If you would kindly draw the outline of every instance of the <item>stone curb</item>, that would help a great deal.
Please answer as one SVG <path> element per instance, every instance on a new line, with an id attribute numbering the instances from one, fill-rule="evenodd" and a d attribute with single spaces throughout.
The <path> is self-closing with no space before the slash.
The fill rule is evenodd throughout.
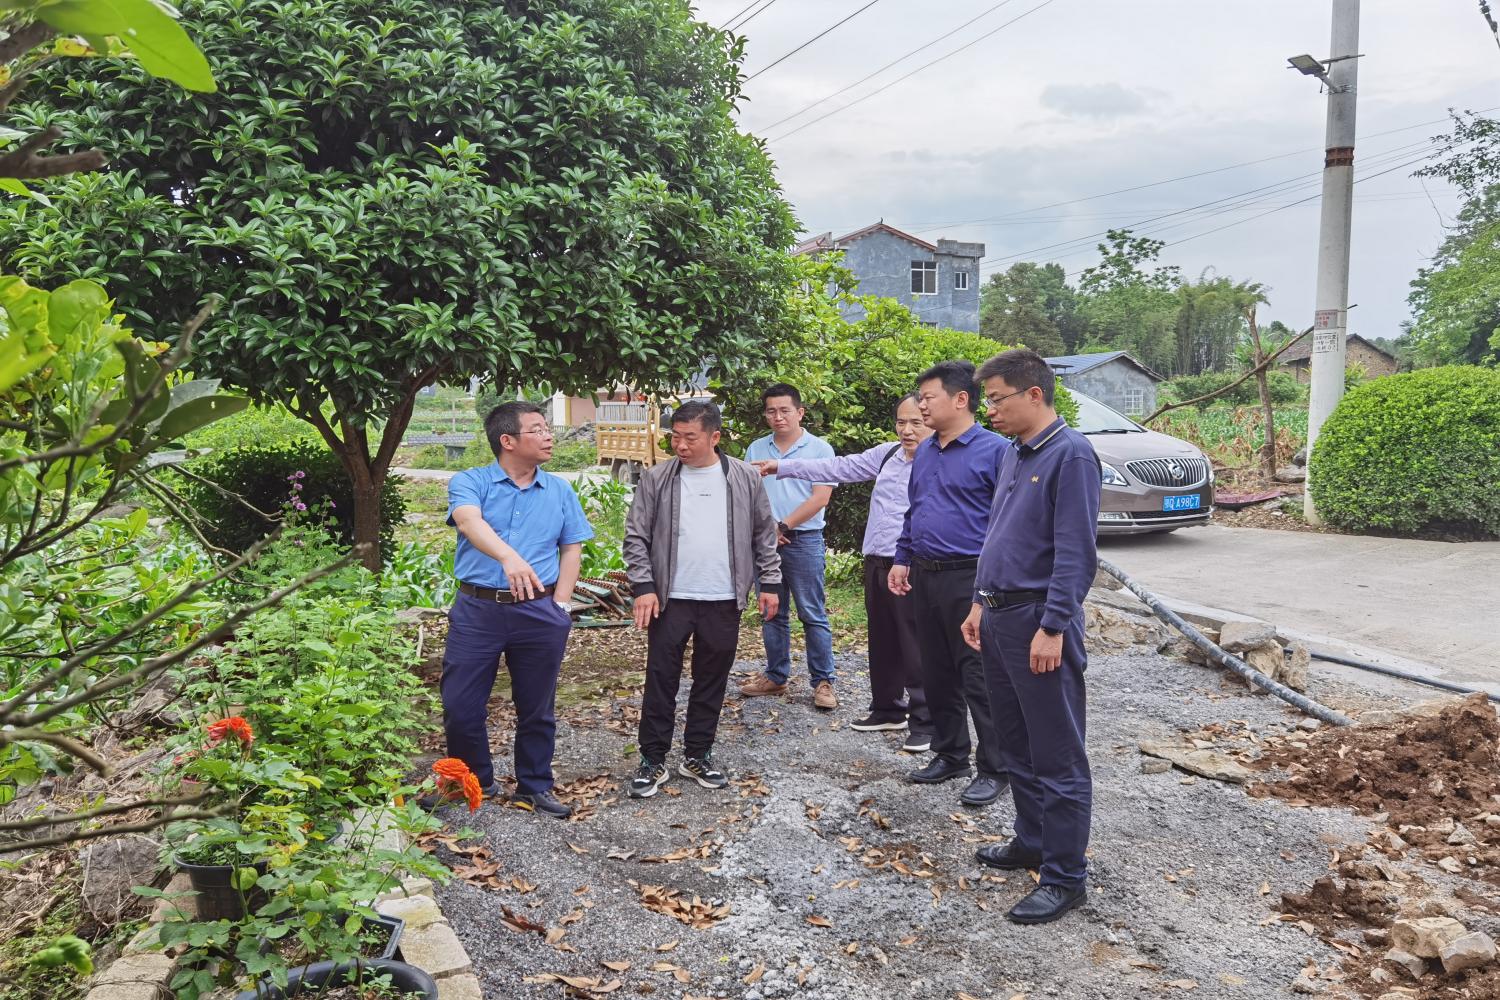
<path id="1" fill-rule="evenodd" d="M 437 981 L 439 1000 L 484 1000 L 481 987 L 469 956 L 437 904 L 430 879 L 411 878 L 376 899 L 373 907 L 379 913 L 400 918 L 406 923 L 399 947 L 403 960 L 431 975 Z M 192 899 L 158 898 L 146 925 L 125 947 L 120 958 L 90 978 L 86 1000 L 172 1000 L 168 984 L 176 968 L 175 960 L 154 947 L 163 921 L 188 917 Z M 375 832 L 375 848 L 401 850 L 408 842 L 400 831 L 386 824 Z M 169 897 L 192 892 L 186 874 L 178 874 L 167 885 Z"/>

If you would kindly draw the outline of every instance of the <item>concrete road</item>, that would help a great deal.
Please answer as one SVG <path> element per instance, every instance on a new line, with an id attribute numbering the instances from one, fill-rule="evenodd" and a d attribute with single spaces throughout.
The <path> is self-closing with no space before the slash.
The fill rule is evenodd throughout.
<path id="1" fill-rule="evenodd" d="M 1147 535 L 1103 540 L 1099 552 L 1158 595 L 1257 617 L 1327 648 L 1359 658 L 1410 669 L 1451 682 L 1500 694 L 1500 542 L 1447 543 L 1208 525 L 1164 535 Z"/>

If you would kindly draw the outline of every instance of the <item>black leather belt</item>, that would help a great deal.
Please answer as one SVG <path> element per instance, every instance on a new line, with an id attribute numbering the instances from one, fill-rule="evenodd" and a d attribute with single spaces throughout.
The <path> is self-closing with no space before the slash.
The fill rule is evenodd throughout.
<path id="1" fill-rule="evenodd" d="M 459 587 L 460 592 L 484 601 L 502 604 L 510 604 L 525 603 L 527 599 L 514 595 L 509 589 L 497 589 L 481 587 L 465 582 L 460 582 Z M 553 592 L 553 586 L 547 586 L 535 591 L 535 599 L 548 595 Z"/>
<path id="2" fill-rule="evenodd" d="M 1046 600 L 1048 592 L 1044 590 L 986 591 L 981 590 L 978 595 L 981 603 L 985 607 L 995 609 L 1041 602 Z"/>
<path id="3" fill-rule="evenodd" d="M 940 561 L 929 560 L 913 557 L 913 564 L 927 572 L 936 572 L 973 569 L 977 567 L 978 559 L 974 557 L 963 559 Z"/>

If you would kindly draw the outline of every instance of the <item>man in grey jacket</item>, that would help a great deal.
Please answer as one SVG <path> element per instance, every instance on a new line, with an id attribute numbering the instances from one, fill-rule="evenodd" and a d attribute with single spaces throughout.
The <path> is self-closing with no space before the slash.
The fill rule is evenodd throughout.
<path id="1" fill-rule="evenodd" d="M 729 673 L 735 659 L 740 620 L 750 590 L 758 585 L 760 615 L 767 620 L 778 610 L 782 579 L 775 519 L 759 474 L 745 463 L 718 453 L 722 422 L 715 404 L 693 400 L 679 407 L 671 418 L 672 445 L 676 458 L 649 469 L 638 484 L 627 518 L 623 548 L 634 596 L 635 627 L 649 630 L 646 678 L 638 742 L 642 760 L 628 787 L 631 798 L 652 797 L 667 778 L 666 758 L 671 744 L 684 651 L 689 640 L 693 642 L 692 680 L 684 732 L 685 756 L 678 773 L 708 788 L 724 788 L 729 780 L 711 759 Z"/>

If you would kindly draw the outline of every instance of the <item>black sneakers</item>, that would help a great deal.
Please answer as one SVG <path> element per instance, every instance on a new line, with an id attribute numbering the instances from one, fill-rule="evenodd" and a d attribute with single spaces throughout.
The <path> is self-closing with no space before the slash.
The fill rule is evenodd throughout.
<path id="1" fill-rule="evenodd" d="M 681 776 L 693 779 L 703 787 L 713 789 L 721 789 L 727 786 L 729 782 L 725 774 L 714 766 L 708 756 L 699 758 L 687 757 L 679 767 L 678 772 Z"/>
<path id="2" fill-rule="evenodd" d="M 631 798 L 648 798 L 654 796 L 668 777 L 667 768 L 662 764 L 653 762 L 643 757 L 637 770 L 630 781 L 628 793 Z"/>
<path id="3" fill-rule="evenodd" d="M 876 731 L 897 731 L 907 729 L 908 723 L 905 717 L 896 718 L 884 717 L 872 714 L 850 723 L 850 728 L 855 731 L 863 732 Z"/>

